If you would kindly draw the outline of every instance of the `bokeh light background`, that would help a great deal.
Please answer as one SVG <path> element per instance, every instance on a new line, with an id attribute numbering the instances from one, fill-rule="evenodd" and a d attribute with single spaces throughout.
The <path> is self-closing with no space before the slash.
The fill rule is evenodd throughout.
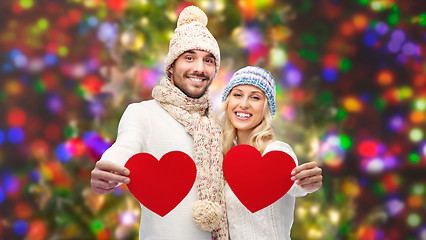
<path id="1" fill-rule="evenodd" d="M 127 104 L 151 98 L 150 94 L 153 87 L 163 75 L 163 63 L 179 12 L 186 6 L 195 4 L 206 12 L 209 18 L 208 27 L 219 42 L 222 56 L 221 70 L 211 88 L 211 94 L 217 106 L 223 88 L 234 71 L 246 65 L 257 65 L 272 71 L 278 87 L 277 110 L 273 125 L 278 139 L 288 142 L 296 151 L 300 162 L 317 161 L 323 169 L 324 185 L 319 191 L 297 200 L 292 239 L 426 239 L 425 193 L 426 189 L 426 142 L 425 138 L 426 102 L 426 3 L 422 1 L 372 0 L 233 0 L 170 1 L 160 0 L 1 0 L 0 8 L 0 239 L 137 239 L 140 208 L 124 185 L 108 196 L 93 194 L 90 188 L 90 172 L 100 156 L 114 141 L 118 122 Z"/>

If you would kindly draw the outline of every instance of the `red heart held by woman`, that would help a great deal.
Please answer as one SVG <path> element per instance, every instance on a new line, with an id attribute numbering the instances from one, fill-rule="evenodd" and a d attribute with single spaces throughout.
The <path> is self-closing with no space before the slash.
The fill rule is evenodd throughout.
<path id="1" fill-rule="evenodd" d="M 126 162 L 125 167 L 129 169 L 130 173 L 130 183 L 126 185 L 130 191 L 137 200 L 144 206 L 162 217 L 163 217 L 171 211 L 184 199 L 191 189 L 195 181 L 197 172 L 195 164 L 191 157 L 185 153 L 180 151 L 172 151 L 167 153 L 159 160 L 150 154 L 146 153 L 139 153 L 134 155 Z"/>
<path id="2" fill-rule="evenodd" d="M 247 209 L 253 213 L 258 211 L 272 204 L 287 193 L 294 183 L 291 179 L 291 172 L 296 166 L 295 162 L 291 156 L 284 152 L 280 151 L 272 151 L 267 153 L 262 157 L 260 152 L 255 148 L 249 145 L 239 145 L 234 147 L 225 155 L 223 163 L 223 170 L 225 178 L 229 186 L 239 200 Z"/>

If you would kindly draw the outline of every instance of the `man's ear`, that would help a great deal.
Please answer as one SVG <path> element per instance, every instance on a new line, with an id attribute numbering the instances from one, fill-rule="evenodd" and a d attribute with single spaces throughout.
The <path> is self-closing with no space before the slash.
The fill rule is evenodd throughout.
<path id="1" fill-rule="evenodd" d="M 172 82 L 173 84 L 172 74 L 173 76 L 173 64 L 172 64 L 167 71 L 167 74 L 169 78 Z"/>

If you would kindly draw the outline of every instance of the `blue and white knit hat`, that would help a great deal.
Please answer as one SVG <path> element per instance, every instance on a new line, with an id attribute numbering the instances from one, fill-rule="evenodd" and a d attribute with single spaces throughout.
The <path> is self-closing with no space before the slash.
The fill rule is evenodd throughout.
<path id="1" fill-rule="evenodd" d="M 220 50 L 216 40 L 207 28 L 208 17 L 202 10 L 195 6 L 187 6 L 180 14 L 177 23 L 177 27 L 169 45 L 169 51 L 165 61 L 165 71 L 167 76 L 169 68 L 180 55 L 186 51 L 191 50 L 203 50 L 212 54 L 215 58 L 216 70 L 214 76 L 215 77 L 219 69 L 220 63 Z"/>
<path id="2" fill-rule="evenodd" d="M 233 74 L 230 81 L 224 90 L 222 97 L 222 101 L 224 103 L 230 92 L 235 86 L 242 85 L 246 84 L 255 86 L 261 89 L 266 95 L 271 112 L 271 115 L 274 116 L 276 109 L 275 104 L 276 88 L 274 79 L 270 72 L 262 68 L 253 66 L 248 66 L 239 70 Z"/>

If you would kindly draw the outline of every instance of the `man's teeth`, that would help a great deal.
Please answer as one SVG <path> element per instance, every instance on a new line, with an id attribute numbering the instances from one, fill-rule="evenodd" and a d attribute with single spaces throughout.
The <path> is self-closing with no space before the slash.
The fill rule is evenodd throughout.
<path id="1" fill-rule="evenodd" d="M 237 117 L 244 118 L 249 118 L 251 115 L 250 114 L 242 113 L 236 113 Z"/>
<path id="2" fill-rule="evenodd" d="M 197 82 L 201 82 L 204 80 L 200 78 L 188 78 L 192 81 Z"/>

